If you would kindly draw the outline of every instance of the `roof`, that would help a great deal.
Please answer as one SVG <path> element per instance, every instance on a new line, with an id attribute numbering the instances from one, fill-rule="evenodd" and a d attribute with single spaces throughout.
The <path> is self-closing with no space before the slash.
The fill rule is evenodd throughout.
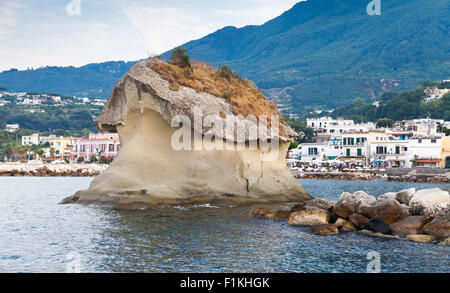
<path id="1" fill-rule="evenodd" d="M 416 159 L 416 162 L 423 163 L 440 163 L 441 161 L 441 159 Z"/>

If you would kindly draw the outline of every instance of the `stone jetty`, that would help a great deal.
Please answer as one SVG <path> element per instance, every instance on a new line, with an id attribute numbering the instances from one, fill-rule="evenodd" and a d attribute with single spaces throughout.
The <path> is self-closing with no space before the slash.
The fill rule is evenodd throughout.
<path id="1" fill-rule="evenodd" d="M 93 177 L 98 175 L 102 173 L 109 165 L 93 164 L 54 164 L 32 163 L 2 163 L 0 166 L 0 176 L 29 176 L 52 177 Z"/>
<path id="2" fill-rule="evenodd" d="M 404 239 L 409 241 L 434 243 L 445 246 L 449 246 L 450 240 L 450 196 L 448 191 L 444 191 L 438 188 L 419 190 L 413 188 L 395 192 L 391 192 L 381 195 L 377 198 L 362 191 L 351 193 L 343 192 L 336 203 L 323 199 L 314 199 L 298 204 L 287 210 L 272 211 L 264 208 L 255 209 L 252 213 L 252 217 L 261 219 L 286 220 L 289 225 L 311 227 L 311 233 L 324 236 L 341 233 L 356 232 L 363 235 L 393 239 Z"/>

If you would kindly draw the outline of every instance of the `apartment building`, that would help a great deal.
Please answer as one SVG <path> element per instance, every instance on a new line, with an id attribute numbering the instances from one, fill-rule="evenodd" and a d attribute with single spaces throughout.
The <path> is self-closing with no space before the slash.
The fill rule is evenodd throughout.
<path id="1" fill-rule="evenodd" d="M 119 138 L 117 133 L 112 133 L 110 134 L 90 134 L 88 138 L 81 138 L 76 141 L 75 147 L 72 153 L 72 157 L 75 161 L 78 158 L 83 157 L 85 161 L 91 161 L 94 156 L 97 160 L 100 156 L 111 157 L 115 157 L 120 149 L 120 143 Z"/>

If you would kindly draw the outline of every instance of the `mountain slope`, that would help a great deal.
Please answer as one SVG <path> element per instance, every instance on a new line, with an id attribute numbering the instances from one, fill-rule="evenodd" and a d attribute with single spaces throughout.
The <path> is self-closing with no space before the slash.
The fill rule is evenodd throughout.
<path id="1" fill-rule="evenodd" d="M 89 64 L 80 68 L 72 67 L 46 67 L 33 70 L 18 71 L 14 69 L 0 73 L 0 86 L 5 86 L 10 91 L 26 91 L 49 92 L 58 93 L 62 95 L 90 96 L 94 97 L 107 98 L 116 83 L 137 61 L 129 62 L 117 61 L 119 62 L 110 62 Z"/>
<path id="2" fill-rule="evenodd" d="M 253 80 L 268 93 L 282 98 L 278 101 L 287 101 L 299 110 L 305 105 L 321 105 L 327 107 L 334 107 L 350 101 L 356 96 L 369 98 L 386 89 L 402 90 L 414 87 L 426 79 L 430 80 L 447 79 L 450 74 L 449 2 L 445 0 L 406 0 L 382 1 L 381 16 L 369 16 L 366 12 L 366 5 L 371 1 L 351 0 L 310 0 L 297 4 L 287 12 L 261 26 L 250 26 L 239 29 L 227 27 L 199 40 L 192 41 L 184 45 L 193 57 L 218 65 L 223 63 L 230 66 L 239 73 Z"/>
<path id="3" fill-rule="evenodd" d="M 446 0 L 382 0 L 381 16 L 368 16 L 365 7 L 371 0 L 309 0 L 299 3 L 278 17 L 260 26 L 247 26 L 242 28 L 226 27 L 200 39 L 183 44 L 189 51 L 190 56 L 217 65 L 226 64 L 241 75 L 253 80 L 270 97 L 291 108 L 291 112 L 302 112 L 314 107 L 329 108 L 348 104 L 357 96 L 371 100 L 383 90 L 400 91 L 416 87 L 424 80 L 450 79 L 450 39 L 449 35 L 450 21 L 450 2 Z M 116 82 L 135 62 L 111 62 L 89 65 L 79 68 L 63 68 L 51 67 L 28 71 L 0 72 L 0 85 L 15 90 L 26 91 L 30 90 L 58 92 L 62 94 L 91 95 L 106 98 Z"/>

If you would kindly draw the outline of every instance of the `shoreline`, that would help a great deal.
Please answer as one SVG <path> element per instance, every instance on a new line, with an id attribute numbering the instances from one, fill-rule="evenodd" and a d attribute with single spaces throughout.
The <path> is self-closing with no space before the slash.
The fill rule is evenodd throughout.
<path id="1" fill-rule="evenodd" d="M 24 163 L 11 162 L 7 163 L 0 163 L 0 177 L 94 177 L 100 175 L 110 165 L 102 164 L 67 164 L 35 163 Z M 359 172 L 305 172 L 290 170 L 296 179 L 311 179 L 334 180 L 367 181 L 378 179 L 382 179 L 391 182 L 407 182 L 430 183 L 450 183 L 450 173 L 442 174 L 408 174 L 401 176 L 395 176 L 381 175 Z"/>
<path id="2" fill-rule="evenodd" d="M 102 173 L 109 165 L 91 164 L 55 164 L 33 163 L 0 163 L 0 177 L 94 177 Z"/>
<path id="3" fill-rule="evenodd" d="M 450 183 L 450 173 L 440 175 L 432 174 L 408 174 L 401 176 L 397 176 L 379 175 L 366 173 L 356 172 L 308 172 L 292 171 L 292 173 L 296 179 L 312 179 L 335 180 L 344 180 L 363 181 L 367 181 L 376 179 L 380 178 L 390 182 L 408 182 L 431 183 Z"/>

